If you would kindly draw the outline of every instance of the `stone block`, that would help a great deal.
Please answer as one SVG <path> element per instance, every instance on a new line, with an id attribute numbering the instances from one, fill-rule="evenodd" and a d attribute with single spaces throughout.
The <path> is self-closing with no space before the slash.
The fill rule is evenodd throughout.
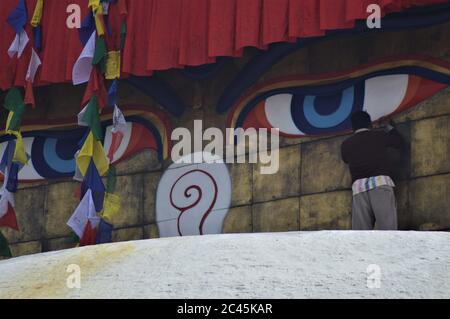
<path id="1" fill-rule="evenodd" d="M 143 227 L 136 227 L 132 228 L 126 228 L 115 230 L 113 231 L 112 238 L 113 242 L 120 242 L 129 241 L 140 240 L 144 238 L 144 236 Z"/>
<path id="2" fill-rule="evenodd" d="M 160 169 L 162 165 L 159 160 L 156 151 L 150 150 L 144 150 L 125 160 L 115 164 L 116 170 L 116 175 L 123 175 L 140 173 L 152 171 Z"/>
<path id="3" fill-rule="evenodd" d="M 110 219 L 115 228 L 119 228 L 139 225 L 143 223 L 143 208 L 144 186 L 144 175 L 130 175 L 128 176 L 118 176 L 115 194 L 119 196 L 121 200 L 121 210 Z"/>
<path id="4" fill-rule="evenodd" d="M 253 202 L 261 202 L 289 197 L 298 195 L 300 191 L 300 164 L 301 160 L 300 151 L 300 146 L 296 145 L 279 149 L 279 169 L 277 173 L 273 174 L 261 174 L 261 167 L 267 165 L 264 165 L 259 162 L 253 166 Z"/>
<path id="5" fill-rule="evenodd" d="M 65 237 L 61 238 L 44 240 L 42 244 L 42 251 L 44 252 L 51 251 L 55 251 L 67 249 L 74 248 L 77 246 L 78 242 L 75 238 L 75 236 L 71 236 L 73 237 Z"/>
<path id="6" fill-rule="evenodd" d="M 397 204 L 398 228 L 400 230 L 411 230 L 411 213 L 409 207 L 409 185 L 407 181 L 398 183 L 397 183 L 395 188 L 394 188 Z"/>
<path id="7" fill-rule="evenodd" d="M 158 228 L 156 224 L 151 224 L 143 227 L 144 240 L 145 239 L 152 239 L 159 238 L 159 232 Z"/>
<path id="8" fill-rule="evenodd" d="M 411 175 L 414 177 L 424 176 L 450 172 L 450 116 L 449 116 L 435 118 L 422 120 L 413 123 L 411 131 L 411 164 L 412 170 Z"/>
<path id="9" fill-rule="evenodd" d="M 401 181 L 406 180 L 410 177 L 411 169 L 411 136 L 410 123 L 403 123 L 398 125 L 397 124 L 397 129 L 405 141 L 404 146 L 401 150 L 390 148 L 388 150 L 388 154 L 389 160 L 391 164 L 392 178 L 396 181 Z"/>
<path id="10" fill-rule="evenodd" d="M 351 229 L 351 210 L 352 196 L 351 191 L 339 191 L 334 192 L 302 196 L 300 199 L 300 230 L 308 231 L 313 230 L 346 230 Z"/>
<path id="11" fill-rule="evenodd" d="M 286 199 L 256 204 L 252 205 L 253 225 L 253 232 L 277 232 L 294 231 L 299 230 L 299 198 L 295 197 Z"/>
<path id="12" fill-rule="evenodd" d="M 144 188 L 143 209 L 143 221 L 147 224 L 156 222 L 156 205 L 155 207 L 156 199 L 156 194 L 158 185 L 162 176 L 161 172 L 155 172 L 153 173 L 148 173 L 143 176 L 144 181 L 143 184 Z"/>
<path id="13" fill-rule="evenodd" d="M 435 224 L 441 229 L 450 229 L 450 174 L 446 174 L 444 175 L 440 175 L 415 179 L 410 182 L 409 189 L 409 207 L 411 214 L 411 220 L 410 225 L 412 229 L 418 230 L 421 225 L 431 223 Z"/>
<path id="14" fill-rule="evenodd" d="M 41 244 L 41 242 L 37 241 L 30 241 L 32 242 L 19 243 L 10 245 L 10 249 L 13 257 L 17 257 L 21 256 L 34 254 L 41 253 L 42 249 Z"/>
<path id="15" fill-rule="evenodd" d="M 70 237 L 73 232 L 66 224 L 69 219 L 79 204 L 80 200 L 75 195 L 77 189 L 79 188 L 80 184 L 75 182 L 65 182 L 63 183 L 57 183 L 48 186 L 46 211 L 45 220 L 45 234 L 46 238 L 65 237 Z"/>
<path id="16" fill-rule="evenodd" d="M 230 209 L 224 221 L 223 229 L 223 233 L 251 233 L 253 229 L 252 222 L 252 206 L 241 206 L 239 207 L 235 207 Z"/>
<path id="17" fill-rule="evenodd" d="M 230 173 L 232 185 L 231 206 L 247 205 L 252 202 L 252 191 L 253 169 L 253 164 L 247 163 L 236 163 L 230 164 L 228 166 Z"/>
<path id="18" fill-rule="evenodd" d="M 414 120 L 418 120 L 429 117 L 434 117 L 442 115 L 450 114 L 450 88 L 446 88 L 438 93 L 415 106 L 410 109 L 399 114 L 394 117 L 395 121 L 400 122 L 405 122 Z"/>
<path id="19" fill-rule="evenodd" d="M 348 167 L 341 159 L 341 143 L 349 137 L 345 136 L 302 144 L 301 188 L 301 194 L 307 194 L 318 193 L 346 189 L 351 187 L 351 179 Z"/>
<path id="20" fill-rule="evenodd" d="M 19 232 L 9 229 L 1 229 L 7 239 L 11 243 L 40 240 L 44 232 L 44 210 L 46 198 L 46 187 L 23 189 L 18 191 L 15 195 L 15 208 L 16 216 L 19 228 Z"/>

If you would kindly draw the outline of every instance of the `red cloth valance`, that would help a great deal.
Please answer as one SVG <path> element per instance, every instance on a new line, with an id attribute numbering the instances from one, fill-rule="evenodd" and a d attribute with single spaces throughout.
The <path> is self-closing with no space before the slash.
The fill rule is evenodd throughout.
<path id="1" fill-rule="evenodd" d="M 117 0 L 123 4 L 113 4 L 110 10 L 109 23 L 114 36 L 108 39 L 109 50 L 116 48 L 120 42 L 119 34 L 122 18 L 126 18 L 128 28 L 126 43 L 122 57 L 122 71 L 124 75 L 151 75 L 153 71 L 200 65 L 213 62 L 217 56 L 241 56 L 243 48 L 250 46 L 264 49 L 272 42 L 293 41 L 298 38 L 323 35 L 326 30 L 353 28 L 356 19 L 367 19 L 366 7 L 372 3 L 380 4 L 383 14 L 402 10 L 415 5 L 429 5 L 439 3 L 450 2 L 450 0 L 130 0 Z M 82 49 L 77 30 L 67 28 L 66 21 L 68 14 L 66 10 L 67 6 L 74 3 L 82 7 L 82 20 L 88 12 L 88 0 L 45 0 L 42 22 L 43 34 L 42 50 L 39 54 L 43 63 L 34 82 L 38 85 L 72 81 L 72 68 Z M 10 13 L 17 5 L 18 0 L 0 0 L 0 88 L 4 90 L 13 86 L 24 86 L 26 73 L 31 53 L 32 29 L 28 23 L 26 29 L 31 41 L 21 58 L 10 59 L 6 53 L 15 35 L 13 29 L 5 22 Z M 32 17 L 36 0 L 26 0 L 29 21 Z"/>

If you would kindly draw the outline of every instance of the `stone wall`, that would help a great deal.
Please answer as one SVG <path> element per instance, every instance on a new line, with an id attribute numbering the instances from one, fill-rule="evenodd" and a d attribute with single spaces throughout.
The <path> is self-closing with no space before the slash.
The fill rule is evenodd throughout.
<path id="1" fill-rule="evenodd" d="M 340 145 L 345 136 L 289 140 L 281 139 L 280 170 L 276 175 L 260 175 L 259 164 L 228 164 L 233 185 L 231 206 L 223 228 L 224 233 L 243 232 L 264 232 L 333 229 L 349 229 L 351 225 L 351 204 L 350 177 L 347 168 L 340 159 Z M 420 229 L 424 223 L 433 228 L 450 228 L 450 97 L 450 87 L 412 109 L 394 118 L 408 143 L 408 149 L 404 155 L 392 154 L 398 170 L 395 177 L 399 211 L 399 228 L 405 230 Z M 450 24 L 418 30 L 336 38 L 323 41 L 302 49 L 282 60 L 259 81 L 263 81 L 285 75 L 313 74 L 346 70 L 382 57 L 403 54 L 424 54 L 450 61 Z M 74 247 L 76 244 L 66 223 L 79 201 L 73 196 L 78 183 L 67 180 L 49 182 L 44 185 L 22 185 L 16 196 L 16 210 L 21 232 L 2 230 L 10 243 L 14 256 Z M 113 241 L 123 241 L 159 237 L 155 219 L 155 195 L 160 176 L 170 163 L 159 164 L 152 152 L 146 151 L 118 165 L 117 193 L 122 197 L 122 210 L 113 220 L 114 228 Z M 175 69 L 160 74 L 176 91 L 190 108 L 180 119 L 173 118 L 174 126 L 193 128 L 193 119 L 204 119 L 204 127 L 214 126 L 224 129 L 226 115 L 217 115 L 214 109 L 224 88 L 256 52 L 249 48 L 243 58 L 233 60 L 212 79 L 198 82 L 183 78 Z M 55 85 L 36 89 L 37 110 L 27 110 L 27 119 L 51 119 L 77 115 L 84 88 L 67 85 Z M 119 105 L 134 104 L 157 106 L 151 98 L 122 83 L 120 90 Z M 2 124 L 6 115 L 3 110 Z M 4 91 L 0 97 L 3 103 Z"/>

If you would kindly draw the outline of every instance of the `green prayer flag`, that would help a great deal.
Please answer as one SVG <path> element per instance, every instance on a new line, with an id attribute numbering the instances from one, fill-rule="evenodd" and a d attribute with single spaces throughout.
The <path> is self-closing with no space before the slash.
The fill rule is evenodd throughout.
<path id="1" fill-rule="evenodd" d="M 99 67 L 102 73 L 106 73 L 106 69 L 107 49 L 105 40 L 103 37 L 99 37 L 96 42 L 94 55 L 93 57 L 92 64 Z"/>
<path id="2" fill-rule="evenodd" d="M 7 240 L 1 232 L 0 233 L 0 256 L 5 257 L 12 257 L 12 254 Z"/>
<path id="3" fill-rule="evenodd" d="M 17 110 L 19 111 L 11 112 L 12 115 L 8 123 L 7 122 L 8 126 L 6 128 L 6 130 L 19 131 L 21 126 L 22 119 L 24 111 L 25 110 Z"/>
<path id="4" fill-rule="evenodd" d="M 116 170 L 114 166 L 110 165 L 108 172 L 107 179 L 106 192 L 112 194 L 114 193 L 116 186 Z"/>
<path id="5" fill-rule="evenodd" d="M 95 94 L 94 94 L 89 101 L 88 106 L 87 104 L 86 110 L 83 116 L 82 121 L 87 124 L 90 128 L 92 132 L 95 139 L 98 140 L 102 140 L 103 138 L 103 131 L 101 125 L 99 113 L 97 104 L 97 100 Z"/>
<path id="6" fill-rule="evenodd" d="M 126 37 L 127 31 L 127 26 L 125 21 L 124 21 L 121 26 L 121 30 L 120 35 L 121 36 L 120 49 L 123 50 L 125 46 Z"/>
<path id="7" fill-rule="evenodd" d="M 22 96 L 20 92 L 17 88 L 11 88 L 8 92 L 6 96 L 4 105 L 7 110 L 14 112 L 20 111 L 22 108 L 22 111 L 25 107 Z"/>
<path id="8" fill-rule="evenodd" d="M 25 105 L 22 96 L 20 92 L 17 88 L 11 88 L 8 92 L 5 101 L 4 105 L 6 109 L 10 111 L 10 116 L 8 120 L 6 129 L 8 130 L 19 131 L 21 124 L 23 115 L 25 110 Z"/>

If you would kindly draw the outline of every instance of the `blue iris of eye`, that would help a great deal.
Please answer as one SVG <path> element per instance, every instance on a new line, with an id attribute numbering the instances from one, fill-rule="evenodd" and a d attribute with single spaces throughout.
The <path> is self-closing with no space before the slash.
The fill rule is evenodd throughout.
<path id="1" fill-rule="evenodd" d="M 44 144 L 43 150 L 44 152 L 44 157 L 48 165 L 52 168 L 60 173 L 66 174 L 74 172 L 75 168 L 75 160 L 73 157 L 74 152 L 72 152 L 72 158 L 68 159 L 64 159 L 59 156 L 57 152 L 58 148 L 57 147 L 58 140 L 55 138 L 46 138 Z"/>
<path id="2" fill-rule="evenodd" d="M 304 100 L 303 105 L 304 114 L 308 122 L 313 126 L 317 128 L 323 129 L 327 128 L 334 127 L 345 121 L 350 115 L 352 111 L 354 103 L 354 99 L 355 89 L 353 85 L 352 87 L 345 89 L 342 93 L 342 97 L 339 105 L 335 111 L 329 114 L 323 115 L 316 111 L 316 96 L 309 95 L 305 96 Z M 327 103 L 331 99 L 324 99 L 321 104 L 326 110 Z M 328 104 L 329 109 L 331 104 Z"/>
<path id="3" fill-rule="evenodd" d="M 347 130 L 351 128 L 350 115 L 355 112 L 362 109 L 364 100 L 364 80 L 349 87 L 333 86 L 327 87 L 315 88 L 316 94 L 309 88 L 307 93 L 303 88 L 293 92 L 293 98 L 291 104 L 291 113 L 295 124 L 300 131 L 307 135 L 316 135 L 332 133 Z"/>
<path id="4" fill-rule="evenodd" d="M 31 156 L 33 160 L 33 165 L 38 174 L 45 179 L 72 177 L 74 173 L 76 164 L 75 162 L 74 155 L 78 148 L 77 142 L 81 137 L 84 131 L 80 130 L 73 130 L 75 131 L 59 132 L 54 132 L 35 137 L 31 151 Z"/>

